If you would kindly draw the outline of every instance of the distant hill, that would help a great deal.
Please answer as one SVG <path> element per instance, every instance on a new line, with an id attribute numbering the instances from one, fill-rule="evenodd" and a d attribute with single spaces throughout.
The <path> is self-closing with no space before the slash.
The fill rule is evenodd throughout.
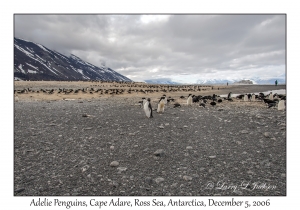
<path id="1" fill-rule="evenodd" d="M 147 83 L 152 84 L 172 84 L 176 85 L 189 84 L 211 85 L 224 85 L 228 83 L 229 84 L 236 84 L 234 85 L 243 84 L 275 84 L 275 80 L 279 81 L 278 82 L 278 84 L 286 84 L 286 83 L 285 79 L 275 78 L 265 80 L 256 78 L 250 79 L 229 80 L 209 79 L 200 79 L 198 80 L 194 83 L 183 83 L 172 81 L 172 79 L 168 78 L 163 78 L 159 79 L 143 80 Z"/>
<path id="2" fill-rule="evenodd" d="M 180 84 L 182 83 L 174 82 L 170 79 L 168 78 L 162 78 L 160 79 L 144 80 L 146 83 L 151 84 L 171 84 L 175 85 Z"/>
<path id="3" fill-rule="evenodd" d="M 15 80 L 85 80 L 95 80 L 108 81 L 131 82 L 132 80 L 118 73 L 110 68 L 103 65 L 99 67 L 84 61 L 78 57 L 72 54 L 68 57 L 59 53 L 60 52 L 53 51 L 40 44 L 16 38 L 14 38 L 14 72 Z"/>
<path id="4" fill-rule="evenodd" d="M 249 80 L 242 80 L 240 81 L 232 83 L 234 84 L 253 84 L 253 81 Z"/>

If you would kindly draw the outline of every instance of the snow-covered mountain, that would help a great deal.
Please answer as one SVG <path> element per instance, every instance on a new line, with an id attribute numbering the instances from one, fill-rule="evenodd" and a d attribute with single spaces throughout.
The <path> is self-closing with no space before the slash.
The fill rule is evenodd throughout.
<path id="1" fill-rule="evenodd" d="M 119 81 L 130 82 L 130 79 L 105 66 L 101 65 L 99 67 L 84 61 L 78 57 L 72 54 L 68 57 L 59 53 L 60 52 L 53 51 L 40 44 L 34 43 L 30 41 L 14 38 L 14 73 L 15 79 L 28 80 L 90 80 L 113 81 Z"/>
<path id="2" fill-rule="evenodd" d="M 170 84 L 175 85 L 180 84 L 180 83 L 172 81 L 171 79 L 167 78 L 162 78 L 160 79 L 144 80 L 146 83 L 151 84 Z"/>
<path id="3" fill-rule="evenodd" d="M 227 82 L 230 84 L 250 84 L 252 81 L 252 84 L 275 84 L 275 80 L 279 81 L 278 82 L 278 84 L 286 84 L 286 83 L 285 79 L 279 78 L 260 79 L 258 78 L 250 78 L 244 79 L 246 78 L 241 78 L 239 79 L 233 79 L 229 80 L 223 79 L 225 80 L 213 79 L 201 79 L 197 80 L 196 84 L 226 84 Z M 244 82 L 244 83 L 241 81 L 251 81 L 249 82 Z"/>
<path id="4" fill-rule="evenodd" d="M 229 83 L 233 83 L 238 80 L 232 80 L 216 79 L 200 79 L 196 81 L 196 84 L 226 84 L 227 82 Z"/>
<path id="5" fill-rule="evenodd" d="M 271 85 L 275 84 L 275 80 L 279 81 L 278 82 L 278 84 L 286 84 L 286 83 L 285 79 L 278 78 L 262 79 L 256 78 L 246 79 L 240 78 L 242 79 L 233 79 L 229 80 L 223 79 L 200 79 L 198 80 L 194 83 L 182 83 L 171 80 L 173 79 L 167 78 L 160 78 L 162 79 L 157 79 L 143 80 L 147 83 L 152 84 L 173 84 L 178 85 L 189 84 L 193 84 L 212 85 L 224 85 L 228 83 L 229 84 L 237 84 L 235 85 L 242 84 L 271 84 Z"/>

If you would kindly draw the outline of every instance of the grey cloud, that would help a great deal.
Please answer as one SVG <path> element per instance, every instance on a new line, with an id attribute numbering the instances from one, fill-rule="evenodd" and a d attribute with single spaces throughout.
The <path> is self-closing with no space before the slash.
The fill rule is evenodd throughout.
<path id="1" fill-rule="evenodd" d="M 141 15 L 15 15 L 15 36 L 35 42 L 67 55 L 72 53 L 95 65 L 100 65 L 104 63 L 109 67 L 115 70 L 119 69 L 121 74 L 133 76 L 139 80 L 151 78 L 159 75 L 170 79 L 173 75 L 190 74 L 199 74 L 212 75 L 216 72 L 231 71 L 243 78 L 247 70 L 250 75 L 253 68 L 266 69 L 270 66 L 279 66 L 284 74 L 285 56 L 286 19 L 285 15 L 172 15 L 166 20 L 150 22 L 146 24 L 141 21 Z"/>

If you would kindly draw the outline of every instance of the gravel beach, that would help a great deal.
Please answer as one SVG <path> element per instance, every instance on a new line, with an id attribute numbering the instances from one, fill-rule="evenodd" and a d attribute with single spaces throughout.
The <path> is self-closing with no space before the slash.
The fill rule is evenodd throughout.
<path id="1" fill-rule="evenodd" d="M 166 105 L 165 112 L 161 114 L 153 111 L 153 118 L 147 118 L 143 110 L 138 104 L 142 97 L 151 97 L 152 108 L 157 108 L 158 99 L 163 93 L 143 95 L 139 94 L 131 96 L 96 96 L 82 97 L 71 100 L 74 96 L 69 96 L 70 100 L 39 98 L 19 95 L 19 100 L 14 103 L 14 196 L 212 196 L 216 195 L 229 196 L 286 196 L 286 111 L 279 111 L 274 108 L 266 108 L 262 101 L 246 102 L 236 99 L 232 102 L 223 100 L 214 107 L 208 104 L 203 108 L 197 103 L 190 106 L 185 105 L 187 99 L 179 99 L 180 94 L 186 97 L 189 93 L 165 93 L 176 100 Z M 225 87 L 204 92 L 191 93 L 197 95 L 219 94 L 256 92 L 273 90 L 276 86 L 254 86 L 246 85 Z M 174 102 L 179 102 L 182 106 L 173 109 Z M 277 86 L 276 89 L 285 89 L 285 86 Z"/>

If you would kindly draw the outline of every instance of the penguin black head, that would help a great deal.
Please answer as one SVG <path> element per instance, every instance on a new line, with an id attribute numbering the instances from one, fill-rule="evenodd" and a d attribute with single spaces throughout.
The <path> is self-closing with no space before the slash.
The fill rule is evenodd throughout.
<path id="1" fill-rule="evenodd" d="M 227 98 L 231 98 L 232 91 L 231 93 L 230 91 Z"/>
<path id="2" fill-rule="evenodd" d="M 146 100 L 150 102 L 152 100 L 149 98 Z"/>
<path id="3" fill-rule="evenodd" d="M 164 95 L 163 97 L 160 98 L 159 103 L 160 101 L 165 99 Z"/>

